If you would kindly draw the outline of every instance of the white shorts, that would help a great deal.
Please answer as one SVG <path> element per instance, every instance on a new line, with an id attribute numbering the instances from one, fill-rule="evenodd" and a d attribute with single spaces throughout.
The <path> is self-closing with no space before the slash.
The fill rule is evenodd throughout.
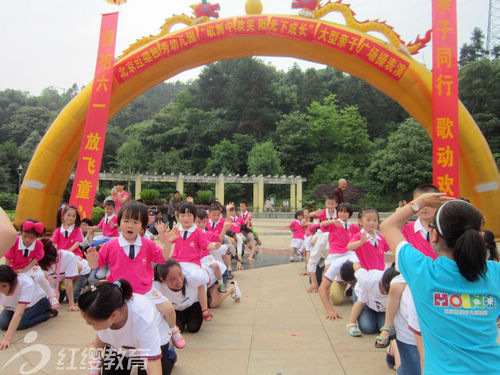
<path id="1" fill-rule="evenodd" d="M 228 253 L 228 246 L 226 245 L 222 245 L 219 249 L 211 250 L 210 251 L 210 255 L 211 255 L 218 261 L 223 262 L 223 258 L 222 257 Z M 203 262 L 203 259 L 202 260 Z"/>
<path id="2" fill-rule="evenodd" d="M 300 249 L 303 245 L 305 240 L 297 238 L 292 238 L 291 244 L 291 248 Z"/>
<path id="3" fill-rule="evenodd" d="M 144 294 L 154 305 L 162 304 L 163 303 L 168 302 L 168 299 L 164 296 L 163 296 L 161 292 L 157 290 L 153 285 L 152 287 L 149 291 Z"/>
<path id="4" fill-rule="evenodd" d="M 349 252 L 345 252 L 347 253 L 337 254 L 338 253 L 333 254 L 329 254 L 325 260 L 325 265 L 329 265 L 331 264 L 337 259 L 344 257 L 346 257 L 346 261 L 349 254 Z"/>
<path id="5" fill-rule="evenodd" d="M 207 284 L 208 288 L 209 287 L 214 284 L 217 280 L 214 269 L 209 265 L 213 264 L 217 264 L 222 274 L 226 271 L 226 267 L 222 262 L 216 261 L 213 257 L 209 256 L 202 258 L 202 266 L 203 270 L 207 272 L 209 276 L 209 281 Z M 204 262 L 203 260 L 207 258 L 211 258 L 211 260 L 207 260 Z"/>
<path id="6" fill-rule="evenodd" d="M 312 241 L 312 236 L 307 236 L 304 240 L 304 245 L 306 252 L 310 252 L 312 248 L 312 246 L 311 239 Z"/>
<path id="7" fill-rule="evenodd" d="M 200 266 L 194 263 L 184 262 L 179 262 L 182 271 L 184 275 L 184 276 L 193 275 L 194 277 L 198 276 L 201 281 L 202 279 L 204 284 L 208 284 L 209 280 L 209 275 L 207 271 Z"/>

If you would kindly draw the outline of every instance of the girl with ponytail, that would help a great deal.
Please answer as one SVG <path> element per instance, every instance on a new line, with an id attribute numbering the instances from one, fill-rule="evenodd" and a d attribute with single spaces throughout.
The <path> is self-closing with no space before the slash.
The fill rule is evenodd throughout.
<path id="1" fill-rule="evenodd" d="M 96 286 L 92 286 L 80 295 L 78 302 L 81 314 L 85 321 L 95 329 L 97 334 L 95 341 L 96 352 L 102 354 L 91 359 L 90 368 L 90 373 L 107 375 L 116 374 L 130 374 L 133 365 L 139 365 L 138 375 L 151 375 L 170 374 L 177 358 L 168 359 L 168 351 L 171 331 L 168 325 L 148 297 L 134 293 L 131 284 L 123 278 L 113 283 L 104 282 Z"/>
<path id="2" fill-rule="evenodd" d="M 480 228 L 483 218 L 480 212 L 468 202 L 454 199 L 440 193 L 429 193 L 420 196 L 408 205 L 400 208 L 382 223 L 381 229 L 390 247 L 395 252 L 397 265 L 412 292 L 424 342 L 425 354 L 424 374 L 497 374 L 500 367 L 500 345 L 496 342 L 498 334 L 496 321 L 500 313 L 500 264 L 493 261 L 487 261 L 486 248 L 480 232 Z M 425 256 L 407 242 L 401 233 L 401 229 L 414 213 L 424 207 L 438 208 L 429 235 L 429 242 L 438 257 L 435 261 Z"/>

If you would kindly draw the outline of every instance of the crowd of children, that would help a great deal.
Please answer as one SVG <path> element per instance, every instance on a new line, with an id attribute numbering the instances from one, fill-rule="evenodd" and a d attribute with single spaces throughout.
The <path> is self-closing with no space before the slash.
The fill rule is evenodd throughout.
<path id="1" fill-rule="evenodd" d="M 175 347 L 181 349 L 187 344 L 182 332 L 199 332 L 203 323 L 213 319 L 212 311 L 230 295 L 235 302 L 240 302 L 241 292 L 232 274 L 232 259 L 241 270 L 244 248 L 250 251 L 249 262 L 255 259 L 257 240 L 246 201 L 241 203 L 239 215 L 234 204 L 222 205 L 215 203 L 204 211 L 188 201 L 181 203 L 175 216 L 178 224 L 170 229 L 156 209 L 149 212 L 143 203 L 128 201 L 116 212 L 116 203 L 111 200 L 104 203 L 105 215 L 96 227 L 87 219 L 81 220 L 76 207 L 64 206 L 57 215 L 57 227 L 50 238 L 44 236 L 44 224 L 34 220 L 25 220 L 20 229 L 20 235 L 14 239 L 12 231 L 0 227 L 0 254 L 5 254 L 6 262 L 0 266 L 0 329 L 7 331 L 0 342 L 0 350 L 8 348 L 16 330 L 30 327 L 58 315 L 59 304 L 67 298 L 69 311 L 80 311 L 84 320 L 96 330 L 95 344 L 102 355 L 91 360 L 91 373 L 115 373 L 101 367 L 104 359 L 117 366 L 145 357 L 146 372 L 170 374 L 176 360 Z M 353 304 L 345 325 L 346 334 L 354 337 L 376 333 L 374 347 L 389 349 L 387 361 L 392 367 L 397 356 L 398 374 L 465 374 L 474 373 L 497 374 L 500 367 L 500 347 L 496 341 L 500 311 L 500 266 L 493 233 L 481 229 L 484 220 L 480 212 L 465 200 L 448 198 L 432 185 L 421 185 L 415 189 L 413 199 L 409 204 L 403 204 L 381 224 L 377 210 L 371 207 L 361 208 L 354 223 L 352 204 L 339 201 L 338 195 L 327 195 L 324 209 L 296 211 L 294 221 L 282 228 L 292 231 L 290 261 L 303 260 L 311 285 L 307 292 L 317 291 L 326 310 L 326 318 L 332 320 L 343 319 L 334 308 L 352 296 Z M 389 250 L 393 253 L 396 262 L 387 262 Z M 0 211 L 0 224 L 5 224 L 5 215 Z M 122 348 L 141 348 L 139 352 Z"/>
<path id="2" fill-rule="evenodd" d="M 238 217 L 234 203 L 224 207 L 217 203 L 211 205 L 208 212 L 187 201 L 181 204 L 176 215 L 178 225 L 171 229 L 161 219 L 151 222 L 147 207 L 140 202 L 128 201 L 116 213 L 113 199 L 104 202 L 105 215 L 96 227 L 89 219 L 81 220 L 78 210 L 72 206 L 62 206 L 57 215 L 57 227 L 50 237 L 46 237 L 43 223 L 30 219 L 21 224 L 20 235 L 11 242 L 12 233 L 2 233 L 6 241 L 0 241 L 0 254 L 5 254 L 5 264 L 0 266 L 0 305 L 4 308 L 0 315 L 0 329 L 7 331 L 0 342 L 0 350 L 8 348 L 16 329 L 26 329 L 57 315 L 60 304 L 67 298 L 69 311 L 80 311 L 82 317 L 97 331 L 96 348 L 103 348 L 102 358 L 93 358 L 91 371 L 107 373 L 100 365 L 108 357 L 119 358 L 117 365 L 134 359 L 147 358 L 146 372 L 169 374 L 176 360 L 175 352 L 171 344 L 179 349 L 187 345 L 181 331 L 198 332 L 203 322 L 213 319 L 211 309 L 218 307 L 229 295 L 234 302 L 240 302 L 241 292 L 232 274 L 231 260 L 236 260 L 237 267 L 241 269 L 242 255 L 245 246 L 255 255 L 255 237 L 251 228 L 251 215 L 245 202 L 240 205 L 241 213 Z M 147 353 L 122 352 L 122 347 L 140 348 Z M 8 227 L 4 212 L 0 209 L 0 222 Z M 160 246 L 153 239 L 153 227 Z M 227 217 L 223 217 L 222 212 L 227 210 Z M 246 235 L 241 232 L 242 227 L 247 231 Z"/>
<path id="3" fill-rule="evenodd" d="M 343 318 L 333 308 L 352 296 L 353 305 L 346 326 L 346 333 L 353 337 L 379 332 L 374 341 L 375 348 L 388 348 L 387 361 L 391 368 L 396 366 L 394 357 L 398 358 L 397 373 L 414 375 L 451 373 L 462 374 L 482 373 L 497 374 L 500 367 L 500 346 L 495 342 L 498 334 L 497 323 L 500 313 L 500 266 L 493 233 L 481 229 L 484 220 L 478 210 L 465 200 L 448 198 L 432 185 L 420 185 L 414 191 L 413 202 L 401 205 L 394 214 L 383 222 L 379 231 L 379 216 L 376 209 L 367 206 L 359 211 L 357 224 L 349 221 L 353 213 L 350 203 L 338 203 L 338 195 L 327 195 L 324 209 L 297 211 L 293 222 L 281 228 L 292 230 L 290 261 L 294 261 L 296 255 L 307 254 L 306 267 L 311 285 L 307 292 L 318 291 L 327 313 L 326 318 L 334 320 Z M 396 262 L 391 264 L 385 255 L 390 250 L 395 256 Z M 418 216 L 414 222 L 410 220 L 414 213 Z M 319 277 L 322 273 L 322 278 L 318 289 Z"/>

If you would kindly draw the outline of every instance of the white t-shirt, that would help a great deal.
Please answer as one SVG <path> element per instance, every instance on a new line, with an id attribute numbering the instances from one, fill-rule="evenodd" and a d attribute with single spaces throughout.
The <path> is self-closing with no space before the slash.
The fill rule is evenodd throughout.
<path id="1" fill-rule="evenodd" d="M 413 332 L 410 331 L 408 327 L 408 313 L 409 305 L 414 303 L 409 289 L 406 285 L 401 297 L 398 311 L 396 316 L 394 324 L 396 331 L 397 339 L 402 342 L 411 345 L 416 345 Z M 402 283 L 406 284 L 405 278 L 401 275 L 397 275 L 391 282 L 391 286 L 396 283 Z"/>
<path id="2" fill-rule="evenodd" d="M 78 263 L 81 267 L 81 269 L 79 273 L 81 275 L 86 275 L 90 273 L 91 272 L 91 268 L 89 266 L 87 260 L 77 257 Z"/>
<path id="3" fill-rule="evenodd" d="M 7 296 L 0 292 L 0 305 L 4 307 L 5 310 L 15 311 L 16 307 L 20 303 L 26 304 L 26 308 L 29 308 L 33 306 L 43 298 L 47 296 L 45 293 L 40 287 L 37 283 L 35 283 L 31 277 L 25 274 L 20 273 L 17 277 L 17 285 L 14 294 L 10 296 Z"/>
<path id="4" fill-rule="evenodd" d="M 60 262 L 61 262 L 60 269 L 60 279 L 69 278 L 67 279 L 78 277 L 80 273 L 78 271 L 78 259 L 80 258 L 71 252 L 64 250 L 60 250 L 61 257 Z M 57 263 L 55 263 L 45 272 L 48 277 L 52 280 L 56 280 L 57 276 Z"/>
<path id="5" fill-rule="evenodd" d="M 343 264 L 347 261 L 355 262 L 359 262 L 359 259 L 354 251 L 349 251 L 342 256 L 338 258 L 333 261 L 324 276 L 331 281 L 338 281 L 342 282 L 343 281 L 340 276 L 340 270 Z"/>
<path id="6" fill-rule="evenodd" d="M 367 306 L 373 310 L 379 312 L 386 312 L 387 295 L 385 295 L 380 292 L 379 283 L 384 272 L 385 271 L 374 269 L 368 271 L 364 268 L 360 268 L 354 273 L 357 280 L 355 288 L 355 292 L 358 297 L 358 301 L 366 303 Z"/>
<path id="7" fill-rule="evenodd" d="M 141 357 L 151 359 L 156 359 L 161 357 L 161 346 L 166 345 L 170 339 L 170 328 L 157 309 L 147 297 L 134 293 L 132 299 L 126 302 L 128 310 L 128 316 L 125 324 L 122 328 L 114 330 L 109 328 L 104 330 L 97 331 L 97 335 L 101 341 L 114 348 L 114 350 L 128 357 Z"/>
<path id="8" fill-rule="evenodd" d="M 408 327 L 414 334 L 418 334 L 421 335 L 420 325 L 419 322 L 418 317 L 413 299 L 410 288 L 408 286 L 407 288 L 410 299 L 411 297 L 411 303 L 408 304 Z"/>
<path id="9" fill-rule="evenodd" d="M 153 287 L 155 288 L 173 304 L 175 310 L 182 311 L 188 308 L 198 301 L 198 287 L 201 285 L 206 285 L 206 280 L 201 277 L 202 273 L 192 273 L 185 276 L 185 281 L 186 285 L 185 289 L 185 293 L 183 296 L 182 291 L 175 292 L 168 288 L 167 284 L 156 281 L 153 282 Z"/>

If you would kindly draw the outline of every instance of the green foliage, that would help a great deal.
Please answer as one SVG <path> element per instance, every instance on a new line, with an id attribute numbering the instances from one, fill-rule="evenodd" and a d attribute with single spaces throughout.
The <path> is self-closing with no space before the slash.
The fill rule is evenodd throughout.
<path id="1" fill-rule="evenodd" d="M 209 147 L 212 155 L 208 158 L 204 172 L 208 174 L 235 174 L 242 162 L 239 157 L 239 152 L 237 145 L 232 143 L 228 140 L 224 139 L 218 144 Z"/>
<path id="2" fill-rule="evenodd" d="M 484 34 L 480 28 L 476 27 L 473 31 L 471 37 L 471 43 L 463 45 L 460 51 L 460 55 L 459 62 L 460 66 L 464 66 L 472 62 L 477 61 L 482 58 L 487 56 L 488 54 L 484 47 Z"/>
<path id="3" fill-rule="evenodd" d="M 101 188 L 96 192 L 95 201 L 101 202 L 105 202 L 104 201 L 107 197 L 111 195 L 110 190 L 112 189 L 106 188 Z"/>
<path id="4" fill-rule="evenodd" d="M 282 175 L 284 170 L 281 165 L 279 154 L 271 140 L 255 145 L 250 152 L 248 158 L 248 174 L 253 175 L 265 175 L 263 176 L 272 175 Z"/>
<path id="5" fill-rule="evenodd" d="M 200 190 L 195 194 L 197 194 L 196 203 L 198 204 L 202 204 L 207 205 L 214 201 L 215 198 L 213 192 L 209 190 Z"/>
<path id="6" fill-rule="evenodd" d="M 17 202 L 17 198 L 18 198 L 17 194 L 13 194 L 4 192 L 0 192 L 0 207 L 4 209 L 5 210 L 13 210 L 16 208 Z"/>
<path id="7" fill-rule="evenodd" d="M 105 212 L 103 208 L 99 207 L 93 207 L 91 219 L 94 225 L 97 225 L 105 215 Z"/>
<path id="8" fill-rule="evenodd" d="M 146 189 L 141 191 L 141 198 L 145 204 L 150 204 L 148 205 L 157 204 L 160 197 L 160 193 L 156 190 L 152 189 Z"/>
<path id="9" fill-rule="evenodd" d="M 368 191 L 379 196 L 385 196 L 389 199 L 399 200 L 408 198 L 415 186 L 432 181 L 432 145 L 428 135 L 420 125 L 413 119 L 409 119 L 400 125 L 396 132 L 390 135 L 386 147 L 375 152 L 371 159 L 371 163 L 365 172 L 365 186 Z"/>

